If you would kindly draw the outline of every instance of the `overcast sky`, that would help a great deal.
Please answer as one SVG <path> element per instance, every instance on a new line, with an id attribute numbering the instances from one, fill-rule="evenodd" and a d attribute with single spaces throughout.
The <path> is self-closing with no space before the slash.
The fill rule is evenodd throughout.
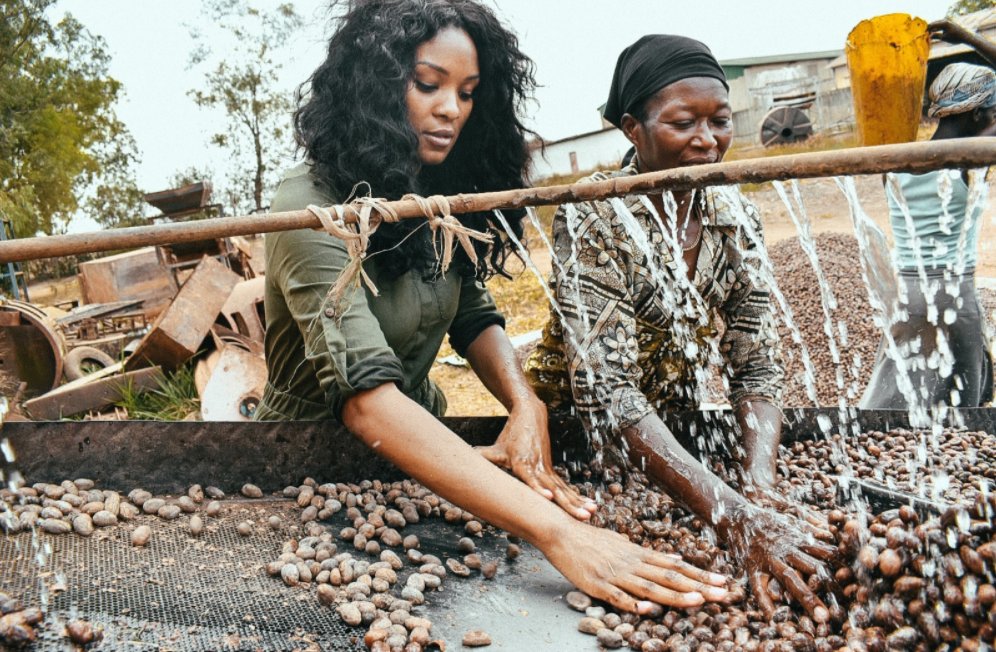
<path id="1" fill-rule="evenodd" d="M 862 19 L 889 12 L 907 12 L 929 21 L 942 17 L 953 0 L 720 0 L 675 2 L 671 0 L 491 0 L 499 15 L 519 34 L 523 51 L 535 60 L 540 87 L 527 120 L 546 140 L 556 139 L 599 128 L 596 108 L 604 102 L 615 60 L 620 50 L 646 33 L 677 33 L 703 40 L 720 59 L 840 49 L 850 29 Z M 225 157 L 206 143 L 220 118 L 196 107 L 186 93 L 200 83 L 202 73 L 185 69 L 192 44 L 185 24 L 198 21 L 201 0 L 61 0 L 52 15 L 70 12 L 93 32 L 105 37 L 111 57 L 110 74 L 123 83 L 126 94 L 117 114 L 134 135 L 143 158 L 137 170 L 138 184 L 145 192 L 165 188 L 170 175 L 191 165 L 219 169 Z M 322 60 L 326 38 L 325 1 L 299 0 L 293 5 L 308 21 L 308 29 L 297 39 L 285 67 L 287 92 L 292 92 Z M 259 6 L 276 6 L 276 0 L 257 0 Z M 211 25 L 204 25 L 205 34 L 212 36 Z"/>

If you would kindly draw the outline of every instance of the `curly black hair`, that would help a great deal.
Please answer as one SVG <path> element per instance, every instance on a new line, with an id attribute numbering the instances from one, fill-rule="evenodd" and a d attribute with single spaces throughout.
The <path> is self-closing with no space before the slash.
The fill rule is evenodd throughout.
<path id="1" fill-rule="evenodd" d="M 517 37 L 503 26 L 491 11 L 474 0 L 357 0 L 332 5 L 345 8 L 345 14 L 336 17 L 337 27 L 329 43 L 326 59 L 300 88 L 294 120 L 297 141 L 312 163 L 314 173 L 341 202 L 359 181 L 368 182 L 375 196 L 396 199 L 407 193 L 427 195 L 507 190 L 524 187 L 529 157 L 526 137 L 533 132 L 525 127 L 517 115 L 535 87 L 534 63 L 520 51 Z M 474 94 L 474 107 L 457 141 L 443 164 L 423 167 L 418 155 L 418 138 L 408 119 L 405 95 L 413 79 L 416 48 L 449 26 L 464 30 L 476 46 L 481 78 Z M 393 250 L 383 266 L 394 277 L 421 264 L 432 251 L 428 233 L 422 220 L 404 220 L 381 226 L 371 240 L 371 252 Z M 505 264 L 514 247 L 490 212 L 459 216 L 463 224 L 495 234 L 495 244 L 476 243 L 479 264 L 473 272 L 482 281 L 497 273 L 506 276 Z M 505 215 L 517 236 L 521 236 L 523 211 L 505 211 Z M 470 266 L 462 251 L 457 255 Z"/>

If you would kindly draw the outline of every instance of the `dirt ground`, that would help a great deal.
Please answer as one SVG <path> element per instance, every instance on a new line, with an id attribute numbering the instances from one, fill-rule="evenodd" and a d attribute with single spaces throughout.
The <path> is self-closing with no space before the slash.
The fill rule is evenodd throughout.
<path id="1" fill-rule="evenodd" d="M 488 284 L 500 307 L 506 312 L 508 333 L 512 337 L 543 327 L 549 310 L 543 292 L 533 274 L 527 271 L 518 277 L 514 284 L 500 279 Z M 483 387 L 470 369 L 437 362 L 430 376 L 445 390 L 448 401 L 448 414 L 465 416 L 504 415 L 504 409 Z M 814 233 L 854 233 L 847 198 L 832 178 L 798 180 L 804 207 Z M 766 239 L 769 244 L 797 236 L 797 230 L 786 207 L 771 183 L 745 189 L 745 193 L 761 210 Z M 860 207 L 891 238 L 886 200 L 880 176 L 855 177 Z M 984 215 L 980 239 L 977 272 L 977 278 L 996 278 L 996 212 L 991 202 Z M 531 259 L 545 276 L 550 271 L 550 254 L 538 239 L 533 236 L 530 240 Z M 441 352 L 440 360 L 453 352 L 449 350 Z M 784 189 L 791 195 L 792 189 L 787 181 Z M 990 197 L 994 192 L 994 182 L 990 181 Z M 855 273 L 860 275 L 860 268 L 855 260 Z"/>

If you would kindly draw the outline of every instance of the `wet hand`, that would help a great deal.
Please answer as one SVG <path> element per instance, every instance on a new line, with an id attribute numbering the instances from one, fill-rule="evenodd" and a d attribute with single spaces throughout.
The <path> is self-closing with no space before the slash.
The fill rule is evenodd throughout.
<path id="1" fill-rule="evenodd" d="M 560 477 L 553 469 L 545 406 L 540 403 L 513 407 L 506 424 L 494 445 L 478 448 L 479 452 L 492 463 L 507 469 L 536 492 L 555 503 L 576 519 L 587 521 L 596 510 L 596 504 L 591 500 L 581 496 Z"/>
<path id="2" fill-rule="evenodd" d="M 822 582 L 829 583 L 832 578 L 826 564 L 837 557 L 837 548 L 818 540 L 800 520 L 786 515 L 780 515 L 768 509 L 747 508 L 730 515 L 721 528 L 721 533 L 735 556 L 745 567 L 751 586 L 751 590 L 763 612 L 770 617 L 776 609 L 768 590 L 769 579 L 774 577 L 790 596 L 802 606 L 816 622 L 828 622 L 831 613 L 807 582 L 808 578 L 814 575 Z"/>
<path id="3" fill-rule="evenodd" d="M 828 521 L 823 515 L 810 509 L 801 503 L 792 501 L 772 487 L 755 484 L 749 487 L 745 487 L 742 493 L 746 498 L 759 507 L 772 510 L 781 514 L 790 515 L 805 522 L 809 526 L 808 530 L 815 538 L 828 543 L 833 544 L 835 540 Z"/>
<path id="4" fill-rule="evenodd" d="M 672 607 L 695 607 L 707 602 L 729 602 L 731 597 L 725 586 L 730 581 L 726 576 L 703 570 L 684 562 L 678 556 L 661 553 L 635 545 L 618 533 L 573 522 L 573 527 L 558 531 L 545 543 L 537 544 L 552 564 L 580 590 L 595 598 L 603 600 L 618 609 L 645 615 L 654 609 L 654 603 Z"/>

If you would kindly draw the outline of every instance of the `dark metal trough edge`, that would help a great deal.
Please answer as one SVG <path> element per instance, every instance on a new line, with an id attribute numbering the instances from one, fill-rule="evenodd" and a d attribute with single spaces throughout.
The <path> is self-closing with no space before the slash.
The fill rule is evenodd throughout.
<path id="1" fill-rule="evenodd" d="M 0 436 L 8 439 L 17 456 L 16 461 L 3 467 L 7 479 L 15 469 L 30 482 L 53 481 L 83 477 L 92 478 L 104 488 L 127 490 L 139 486 L 155 492 L 178 492 L 195 483 L 212 484 L 230 492 L 247 482 L 252 482 L 269 492 L 311 476 L 321 481 L 358 481 L 362 479 L 399 479 L 403 474 L 362 445 L 342 425 L 334 422 L 166 422 L 136 421 L 108 422 L 89 421 L 33 422 L 6 422 Z M 723 446 L 721 439 L 731 440 L 731 414 L 726 410 L 665 415 L 673 430 L 688 448 Z M 835 408 L 786 409 L 783 442 L 823 437 L 821 423 L 840 431 L 841 415 Z M 575 461 L 590 458 L 591 449 L 576 418 L 554 416 L 549 420 L 555 461 Z M 492 444 L 505 422 L 504 417 L 447 417 L 442 421 L 472 445 Z M 844 415 L 845 433 L 906 427 L 910 424 L 904 411 L 850 411 Z M 996 409 L 959 410 L 947 423 L 996 434 Z M 721 431 L 723 437 L 699 435 Z"/>

